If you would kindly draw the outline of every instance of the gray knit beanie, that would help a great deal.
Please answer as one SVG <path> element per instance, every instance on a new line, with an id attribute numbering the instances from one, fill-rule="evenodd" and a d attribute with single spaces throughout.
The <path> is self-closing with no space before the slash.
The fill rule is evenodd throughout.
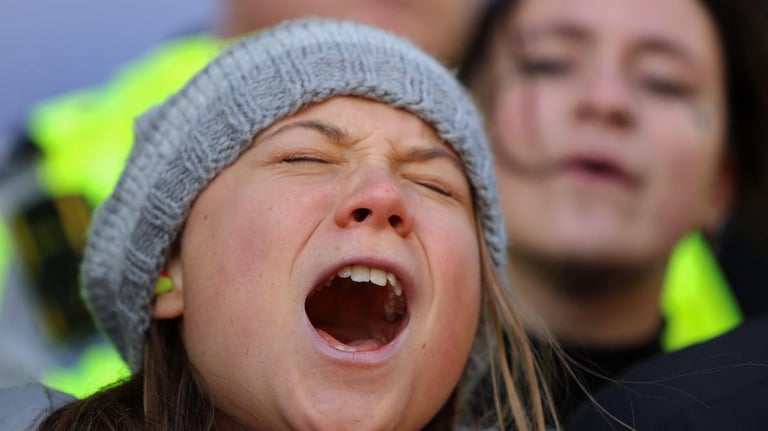
<path id="1" fill-rule="evenodd" d="M 150 306 L 156 281 L 165 264 L 171 246 L 184 223 L 194 200 L 213 178 L 242 154 L 257 133 L 308 105 L 337 96 L 358 96 L 407 110 L 435 128 L 439 136 L 460 156 L 473 189 L 488 247 L 497 269 L 505 263 L 505 234 L 499 208 L 492 160 L 479 116 L 459 82 L 437 62 L 403 39 L 364 25 L 326 20 L 304 20 L 286 23 L 236 43 L 191 80 L 181 91 L 140 118 L 136 126 L 134 148 L 115 190 L 93 217 L 81 275 L 83 295 L 103 329 L 135 372 L 142 367 L 145 336 L 150 320 Z"/>

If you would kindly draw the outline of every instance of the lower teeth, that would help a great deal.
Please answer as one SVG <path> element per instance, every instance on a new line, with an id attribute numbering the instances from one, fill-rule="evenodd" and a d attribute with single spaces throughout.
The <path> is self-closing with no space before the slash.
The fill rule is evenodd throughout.
<path id="1" fill-rule="evenodd" d="M 337 344 L 333 347 L 340 351 L 350 352 L 365 351 L 374 350 L 382 346 L 383 344 L 377 340 L 371 339 L 366 339 L 362 340 L 355 340 L 347 344 Z"/>

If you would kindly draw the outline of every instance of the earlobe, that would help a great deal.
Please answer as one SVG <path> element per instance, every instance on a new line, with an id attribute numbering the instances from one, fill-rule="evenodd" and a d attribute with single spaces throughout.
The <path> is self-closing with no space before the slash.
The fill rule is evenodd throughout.
<path id="1" fill-rule="evenodd" d="M 172 319 L 180 317 L 183 313 L 183 280 L 180 262 L 178 258 L 172 257 L 166 265 L 166 270 L 162 272 L 156 285 L 151 313 L 153 319 Z"/>

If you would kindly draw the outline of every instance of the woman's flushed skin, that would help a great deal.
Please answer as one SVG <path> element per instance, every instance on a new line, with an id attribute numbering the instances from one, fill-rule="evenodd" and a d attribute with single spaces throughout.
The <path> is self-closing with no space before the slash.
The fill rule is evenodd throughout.
<path id="1" fill-rule="evenodd" d="M 558 336 L 609 345 L 644 340 L 658 330 L 660 320 L 657 302 L 671 248 L 690 230 L 718 228 L 729 207 L 733 184 L 726 154 L 727 120 L 722 53 L 714 25 L 703 6 L 695 0 L 524 0 L 514 9 L 504 30 L 497 32 L 492 43 L 490 70 L 494 87 L 484 90 L 495 149 L 502 203 L 512 243 L 511 276 L 547 317 Z M 578 295 L 588 285 L 591 305 L 557 293 L 537 286 L 546 280 L 530 277 L 542 263 L 555 263 L 586 277 L 562 281 L 560 287 Z"/>
<path id="2" fill-rule="evenodd" d="M 156 318 L 183 316 L 182 333 L 192 363 L 214 401 L 233 423 L 277 429 L 418 429 L 429 421 L 450 395 L 459 380 L 474 337 L 479 316 L 481 284 L 478 243 L 471 192 L 459 157 L 419 118 L 386 105 L 354 98 L 338 97 L 306 109 L 269 127 L 255 138 L 252 147 L 210 183 L 195 202 L 182 235 L 180 255 L 171 258 L 168 268 L 179 288 L 175 293 L 158 297 L 153 311 Z"/>

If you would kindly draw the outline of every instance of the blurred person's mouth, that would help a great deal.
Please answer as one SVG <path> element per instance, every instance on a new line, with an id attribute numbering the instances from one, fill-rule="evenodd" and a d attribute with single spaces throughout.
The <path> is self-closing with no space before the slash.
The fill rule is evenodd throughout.
<path id="1" fill-rule="evenodd" d="M 572 178 L 587 184 L 613 186 L 618 186 L 622 188 L 633 189 L 641 185 L 641 177 L 632 169 L 617 158 L 603 155 L 594 155 L 590 153 L 577 154 L 541 161 L 523 161 L 506 152 L 499 152 L 496 160 L 503 166 L 502 168 L 521 176 L 538 181 L 545 181 L 561 177 Z"/>
<path id="2" fill-rule="evenodd" d="M 640 178 L 621 163 L 604 157 L 586 156 L 573 156 L 565 159 L 556 164 L 555 172 L 591 184 L 598 185 L 618 186 L 624 188 L 633 189 L 640 185 Z"/>

